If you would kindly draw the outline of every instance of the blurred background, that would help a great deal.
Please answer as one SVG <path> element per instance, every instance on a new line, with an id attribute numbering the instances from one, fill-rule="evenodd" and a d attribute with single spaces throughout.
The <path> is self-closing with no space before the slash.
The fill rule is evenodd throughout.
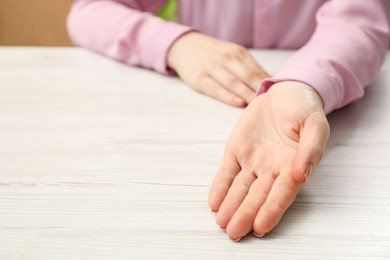
<path id="1" fill-rule="evenodd" d="M 68 46 L 72 45 L 67 34 L 65 22 L 73 0 L 0 0 L 0 45 L 7 46 L 17 45 L 18 46 Z"/>

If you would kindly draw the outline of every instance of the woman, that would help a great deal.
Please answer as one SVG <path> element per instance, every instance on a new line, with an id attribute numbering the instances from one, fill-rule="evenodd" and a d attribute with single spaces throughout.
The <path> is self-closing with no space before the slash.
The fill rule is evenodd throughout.
<path id="1" fill-rule="evenodd" d="M 329 135 L 329 126 L 325 115 L 363 96 L 364 90 L 374 79 L 384 59 L 389 43 L 389 23 L 390 3 L 385 0 L 230 0 L 177 0 L 177 22 L 169 22 L 153 15 L 161 10 L 166 2 L 162 0 L 118 0 L 114 1 L 78 0 L 74 4 L 68 20 L 69 32 L 75 43 L 126 63 L 152 69 L 164 74 L 176 73 L 184 81 L 196 90 L 228 104 L 239 107 L 249 105 L 233 131 L 226 146 L 224 157 L 211 187 L 209 195 L 209 207 L 217 213 L 217 223 L 226 230 L 229 237 L 237 241 L 251 231 L 260 237 L 272 230 L 295 198 L 301 185 L 307 181 L 314 165 L 319 163 Z M 246 48 L 290 48 L 299 49 L 287 62 L 280 72 L 272 77 L 251 57 Z M 170 7 L 176 6 L 169 0 Z"/>

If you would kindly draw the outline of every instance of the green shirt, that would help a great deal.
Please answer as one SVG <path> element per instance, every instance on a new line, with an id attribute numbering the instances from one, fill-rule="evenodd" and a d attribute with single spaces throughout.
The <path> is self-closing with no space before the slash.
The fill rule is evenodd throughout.
<path id="1" fill-rule="evenodd" d="M 157 16 L 165 20 L 170 21 L 177 21 L 177 5 L 176 0 L 167 0 L 166 4 L 156 13 Z"/>

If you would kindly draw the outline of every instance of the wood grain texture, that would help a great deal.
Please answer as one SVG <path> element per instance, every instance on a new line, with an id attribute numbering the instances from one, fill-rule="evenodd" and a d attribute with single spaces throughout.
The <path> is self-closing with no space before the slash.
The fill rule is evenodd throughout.
<path id="1" fill-rule="evenodd" d="M 73 0 L 0 0 L 0 45 L 37 46 L 67 46 L 72 45 L 68 36 L 65 23 L 67 14 Z"/>
<path id="2" fill-rule="evenodd" d="M 208 187 L 220 161 L 224 145 L 229 133 L 242 111 L 216 102 L 191 90 L 177 79 L 165 77 L 146 70 L 131 68 L 77 48 L 0 48 L 0 224 L 0 259 L 289 259 L 390 259 L 390 89 L 390 60 L 387 61 L 376 81 L 366 94 L 365 98 L 329 116 L 332 132 L 327 151 L 320 166 L 315 169 L 311 181 L 304 188 L 277 228 L 261 240 L 250 236 L 238 243 L 231 242 L 217 226 L 207 206 Z M 255 57 L 272 73 L 276 72 L 291 53 L 280 51 L 255 51 Z"/>

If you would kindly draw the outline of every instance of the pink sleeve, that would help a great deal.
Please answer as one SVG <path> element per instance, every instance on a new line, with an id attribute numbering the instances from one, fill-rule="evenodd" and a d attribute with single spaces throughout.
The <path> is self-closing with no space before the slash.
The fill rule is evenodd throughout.
<path id="1" fill-rule="evenodd" d="M 74 2 L 67 21 L 68 31 L 74 43 L 90 49 L 117 60 L 130 64 L 153 69 L 161 73 L 168 73 L 166 58 L 167 53 L 172 43 L 183 34 L 191 30 L 191 28 L 174 23 L 167 22 L 155 16 L 147 10 L 142 10 L 142 5 L 140 0 L 118 0 L 114 1 L 110 0 L 105 1 L 87 0 L 79 0 Z"/>
<path id="2" fill-rule="evenodd" d="M 389 22 L 387 16 L 390 10 L 388 0 L 333 0 L 324 4 L 317 13 L 317 27 L 310 41 L 290 58 L 281 71 L 272 78 L 263 81 L 258 94 L 266 92 L 274 83 L 289 80 L 300 81 L 312 86 L 320 95 L 324 101 L 326 113 L 342 107 L 363 96 L 365 87 L 372 83 L 384 60 L 389 44 Z"/>

